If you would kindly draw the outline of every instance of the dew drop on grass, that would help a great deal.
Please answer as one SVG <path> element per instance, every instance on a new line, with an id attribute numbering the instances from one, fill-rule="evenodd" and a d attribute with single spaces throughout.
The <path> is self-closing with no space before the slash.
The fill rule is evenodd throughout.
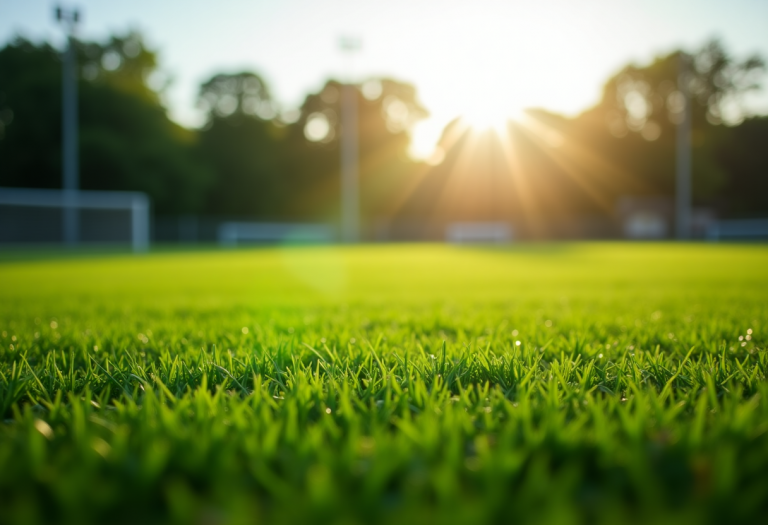
<path id="1" fill-rule="evenodd" d="M 365 454 L 369 454 L 374 451 L 375 447 L 375 440 L 371 437 L 365 436 L 360 439 L 360 448 L 361 452 Z"/>
<path id="2" fill-rule="evenodd" d="M 515 340 L 515 345 L 518 346 L 522 345 L 521 344 L 521 341 L 517 340 L 516 342 Z"/>
<path id="3" fill-rule="evenodd" d="M 35 419 L 34 425 L 37 431 L 45 437 L 50 440 L 54 438 L 54 433 L 52 429 L 48 423 L 39 419 Z"/>
<path id="4" fill-rule="evenodd" d="M 100 438 L 94 437 L 91 444 L 94 451 L 104 458 L 106 459 L 111 451 L 111 446 L 107 442 Z"/>
<path id="5" fill-rule="evenodd" d="M 469 470 L 475 472 L 479 470 L 481 465 L 479 459 L 475 457 L 470 457 L 465 459 L 465 467 Z"/>
<path id="6" fill-rule="evenodd" d="M 242 327 L 241 332 L 244 334 L 248 334 L 249 332 L 249 331 L 248 327 Z"/>

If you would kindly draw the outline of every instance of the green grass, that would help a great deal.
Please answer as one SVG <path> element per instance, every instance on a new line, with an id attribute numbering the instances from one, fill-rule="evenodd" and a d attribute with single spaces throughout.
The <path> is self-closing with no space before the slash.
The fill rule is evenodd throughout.
<path id="1" fill-rule="evenodd" d="M 768 518 L 768 338 L 768 245 L 554 244 L 495 249 L 415 245 L 154 253 L 144 256 L 109 254 L 60 258 L 23 253 L 0 261 L 0 523 L 633 523 L 753 523 Z"/>

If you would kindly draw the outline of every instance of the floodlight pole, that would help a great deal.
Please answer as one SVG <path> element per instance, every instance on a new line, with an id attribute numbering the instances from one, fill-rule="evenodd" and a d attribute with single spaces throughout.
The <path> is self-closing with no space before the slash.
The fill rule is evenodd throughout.
<path id="1" fill-rule="evenodd" d="M 64 208 L 63 225 L 63 235 L 65 243 L 69 245 L 76 245 L 79 239 L 79 213 L 77 207 L 79 184 L 78 127 L 77 63 L 75 31 L 80 18 L 80 13 L 76 9 L 66 10 L 58 6 L 55 11 L 57 21 L 63 24 L 67 37 L 67 43 L 66 48 L 62 55 L 63 71 L 62 80 L 62 140 L 63 186 L 66 204 Z"/>
<path id="2" fill-rule="evenodd" d="M 692 164 L 691 151 L 692 105 L 689 87 L 690 80 L 689 75 L 689 58 L 684 52 L 680 52 L 678 60 L 678 89 L 683 95 L 685 101 L 682 121 L 678 123 L 676 137 L 676 165 L 675 228 L 677 240 L 685 240 L 690 238 L 691 232 L 691 203 L 692 199 L 691 168 Z"/>
<path id="3" fill-rule="evenodd" d="M 350 71 L 348 71 L 346 82 L 342 85 L 341 102 L 341 188 L 341 218 L 342 240 L 347 243 L 354 243 L 359 241 L 359 216 L 358 133 L 357 126 L 357 89 L 352 80 Z M 360 41 L 352 38 L 341 38 L 340 47 L 351 58 L 353 54 L 360 49 Z"/>

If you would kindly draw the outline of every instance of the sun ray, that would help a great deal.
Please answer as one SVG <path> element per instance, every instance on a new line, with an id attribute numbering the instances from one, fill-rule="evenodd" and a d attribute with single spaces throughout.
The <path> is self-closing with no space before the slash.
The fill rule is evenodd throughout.
<path id="1" fill-rule="evenodd" d="M 614 164 L 604 157 L 596 153 L 563 132 L 554 128 L 533 115 L 528 114 L 525 118 L 520 121 L 521 125 L 536 133 L 543 138 L 548 146 L 548 150 L 556 149 L 571 157 L 574 162 L 578 162 L 589 167 L 593 178 L 607 185 L 617 186 L 622 185 L 633 191 L 643 192 L 649 190 L 648 184 L 644 181 L 625 169 Z"/>
<path id="2" fill-rule="evenodd" d="M 624 182 L 636 182 L 635 178 L 612 167 L 608 163 L 600 162 L 598 157 L 589 155 L 587 151 L 565 136 L 561 132 L 534 118 L 528 118 L 521 121 L 521 128 L 532 141 L 583 191 L 605 212 L 612 215 L 615 211 L 615 204 L 609 194 L 609 186 L 617 186 L 616 182 L 597 175 L 607 169 L 614 175 L 620 175 Z M 601 169 L 585 169 L 584 164 L 597 163 Z"/>
<path id="3" fill-rule="evenodd" d="M 553 176 L 557 172 L 573 183 L 602 212 L 612 216 L 615 211 L 615 196 L 620 190 L 637 191 L 643 186 L 641 181 L 593 152 L 581 142 L 568 136 L 565 131 L 542 120 L 534 114 L 529 115 L 500 127 L 479 129 L 465 119 L 456 119 L 445 131 L 437 147 L 446 152 L 442 165 L 424 165 L 391 187 L 393 191 L 380 198 L 387 202 L 373 210 L 370 219 L 379 214 L 389 220 L 390 227 L 423 228 L 441 236 L 440 229 L 449 221 L 510 221 L 523 236 L 546 237 L 553 219 L 572 204 L 564 187 Z M 361 174 L 372 172 L 389 161 L 394 152 L 384 148 L 361 157 Z M 387 185 L 367 189 L 361 197 L 364 205 L 371 193 L 387 193 Z M 327 192 L 334 187 L 329 181 L 326 188 L 317 190 Z"/>
<path id="4" fill-rule="evenodd" d="M 436 167 L 427 165 L 422 167 L 394 200 L 392 210 L 394 215 L 402 209 L 408 200 L 415 192 L 420 185 L 423 184 L 424 180 Z M 437 146 L 446 154 L 450 153 L 451 151 L 467 132 L 468 128 L 465 122 L 460 121 L 456 121 L 449 125 L 444 135 Z"/>
<path id="5" fill-rule="evenodd" d="M 455 162 L 451 167 L 448 177 L 436 198 L 430 217 L 433 220 L 440 220 L 439 214 L 443 208 L 442 204 L 450 204 L 455 202 L 459 203 L 460 208 L 464 208 L 468 204 L 467 193 L 461 193 L 462 186 L 473 182 L 471 176 L 466 176 L 467 173 L 472 173 L 472 156 L 476 149 L 478 141 L 478 133 L 473 133 L 468 128 L 464 128 L 468 130 L 464 133 L 463 141 L 459 146 L 459 150 Z M 457 215 L 461 217 L 463 209 L 459 209 Z"/>
<path id="6" fill-rule="evenodd" d="M 504 157 L 508 170 L 508 175 L 516 194 L 516 201 L 520 206 L 523 222 L 527 227 L 531 228 L 534 235 L 543 233 L 540 229 L 536 214 L 539 208 L 538 204 L 538 199 L 533 192 L 528 183 L 529 182 L 521 162 L 519 154 L 518 147 L 510 131 L 512 124 L 510 121 L 502 130 L 499 136 Z"/>

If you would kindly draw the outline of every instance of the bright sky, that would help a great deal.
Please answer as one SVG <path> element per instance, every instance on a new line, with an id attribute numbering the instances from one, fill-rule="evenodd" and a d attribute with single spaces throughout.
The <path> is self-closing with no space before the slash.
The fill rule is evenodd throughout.
<path id="1" fill-rule="evenodd" d="M 432 117 L 415 128 L 413 150 L 417 156 L 428 156 L 445 124 L 460 114 L 487 121 L 492 114 L 513 116 L 525 107 L 541 107 L 572 115 L 597 102 L 603 82 L 627 61 L 648 62 L 653 56 L 683 46 L 693 49 L 710 37 L 718 35 L 736 56 L 757 51 L 768 59 L 768 0 L 539 0 L 535 1 L 467 0 L 327 0 L 217 0 L 211 3 L 200 0 L 73 0 L 63 5 L 80 7 L 85 17 L 79 34 L 85 39 L 101 39 L 111 32 L 140 28 L 151 46 L 160 51 L 162 66 L 175 80 L 167 96 L 172 118 L 191 127 L 201 121 L 194 103 L 199 84 L 216 72 L 255 70 L 266 79 L 278 101 L 287 109 L 298 107 L 307 93 L 318 90 L 328 77 L 362 79 L 376 74 L 413 82 Z M 37 40 L 62 41 L 62 32 L 53 19 L 54 2 L 49 0 L 0 0 L 0 43 L 18 34 Z M 339 38 L 345 35 L 359 37 L 363 44 L 352 65 L 339 49 Z M 768 88 L 751 99 L 752 108 L 761 113 L 768 113 Z"/>

